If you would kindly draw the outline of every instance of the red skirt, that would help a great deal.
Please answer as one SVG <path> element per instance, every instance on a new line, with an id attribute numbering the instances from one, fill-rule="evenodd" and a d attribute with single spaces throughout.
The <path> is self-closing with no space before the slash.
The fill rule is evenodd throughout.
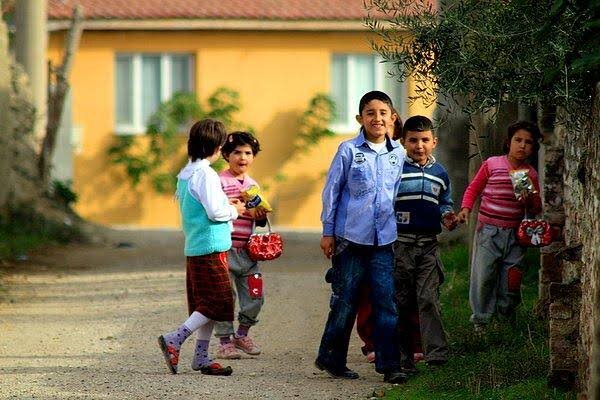
<path id="1" fill-rule="evenodd" d="M 196 311 L 213 320 L 218 321 L 233 321 L 234 317 L 234 307 L 232 291 L 232 287 L 230 282 L 226 252 L 198 256 L 187 257 L 186 268 L 186 278 L 188 309 L 190 314 Z"/>

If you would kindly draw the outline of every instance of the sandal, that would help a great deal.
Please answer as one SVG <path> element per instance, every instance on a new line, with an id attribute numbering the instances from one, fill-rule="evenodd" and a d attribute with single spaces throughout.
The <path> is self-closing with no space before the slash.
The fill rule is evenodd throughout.
<path id="1" fill-rule="evenodd" d="M 162 334 L 158 339 L 159 345 L 162 351 L 167 365 L 169 369 L 172 374 L 176 374 L 177 372 L 178 361 L 179 351 L 174 347 L 167 344 Z"/>
<path id="2" fill-rule="evenodd" d="M 220 363 L 214 362 L 210 364 L 200 368 L 200 372 L 205 375 L 223 376 L 227 376 L 231 375 L 233 371 L 231 367 L 229 366 L 224 367 L 219 364 Z"/>

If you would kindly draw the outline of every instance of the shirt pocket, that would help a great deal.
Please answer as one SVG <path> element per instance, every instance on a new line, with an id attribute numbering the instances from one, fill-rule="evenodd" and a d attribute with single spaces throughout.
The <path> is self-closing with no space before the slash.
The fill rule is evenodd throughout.
<path id="1" fill-rule="evenodd" d="M 348 182 L 348 188 L 351 196 L 355 198 L 360 198 L 364 197 L 368 194 L 373 191 L 374 187 L 374 181 L 372 172 L 368 165 L 360 165 L 356 166 L 353 166 L 350 171 L 350 178 Z"/>
<path id="2" fill-rule="evenodd" d="M 396 184 L 400 178 L 400 170 L 398 166 L 391 166 L 383 170 L 384 178 L 384 182 L 386 189 L 393 189 Z"/>

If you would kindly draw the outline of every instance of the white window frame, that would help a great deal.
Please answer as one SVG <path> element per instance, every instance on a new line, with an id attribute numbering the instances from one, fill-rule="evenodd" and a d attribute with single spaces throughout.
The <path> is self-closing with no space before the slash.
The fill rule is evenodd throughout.
<path id="1" fill-rule="evenodd" d="M 177 56 L 184 55 L 189 57 L 190 61 L 188 69 L 188 77 L 191 92 L 195 86 L 194 79 L 195 59 L 193 53 L 157 53 L 151 52 L 145 53 L 136 53 L 124 52 L 115 54 L 115 65 L 118 56 L 132 56 L 133 91 L 132 98 L 128 100 L 132 101 L 133 123 L 128 124 L 116 123 L 116 110 L 115 111 L 115 133 L 118 135 L 141 135 L 145 133 L 146 129 L 145 121 L 142 121 L 142 107 L 141 96 L 142 74 L 142 56 L 160 56 L 161 76 L 161 102 L 168 101 L 172 94 L 172 83 L 171 79 L 172 63 L 172 56 Z M 117 102 L 115 90 L 114 97 L 114 104 L 116 108 Z M 115 69 L 115 83 L 116 81 L 116 67 Z"/>
<path id="2" fill-rule="evenodd" d="M 359 127 L 355 117 L 358 112 L 360 98 L 352 98 L 352 96 L 346 96 L 346 108 L 348 112 L 347 120 L 341 123 L 332 123 L 329 129 L 338 134 L 344 134 L 355 133 Z M 333 59 L 333 56 L 346 56 L 348 80 L 347 93 L 353 93 L 355 80 L 352 79 L 356 66 L 356 57 L 374 54 L 354 53 L 332 53 L 331 60 Z M 375 80 L 375 87 L 371 90 L 378 90 L 386 92 L 385 85 L 385 80 L 388 73 L 386 69 L 386 65 L 380 56 L 373 57 Z M 406 82 L 398 83 L 400 86 L 400 99 L 395 99 L 394 106 L 398 113 L 402 116 L 406 110 L 406 101 L 407 95 Z"/>

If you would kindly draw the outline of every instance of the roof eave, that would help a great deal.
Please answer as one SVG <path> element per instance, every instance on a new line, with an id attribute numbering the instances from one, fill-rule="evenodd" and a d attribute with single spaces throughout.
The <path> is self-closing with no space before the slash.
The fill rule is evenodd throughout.
<path id="1" fill-rule="evenodd" d="M 83 30 L 206 30 L 260 30 L 271 31 L 275 30 L 282 31 L 363 31 L 368 30 L 363 20 L 275 20 L 253 19 L 88 19 L 83 22 Z M 71 23 L 69 19 L 59 20 L 48 20 L 48 31 L 54 31 L 67 30 Z"/>

